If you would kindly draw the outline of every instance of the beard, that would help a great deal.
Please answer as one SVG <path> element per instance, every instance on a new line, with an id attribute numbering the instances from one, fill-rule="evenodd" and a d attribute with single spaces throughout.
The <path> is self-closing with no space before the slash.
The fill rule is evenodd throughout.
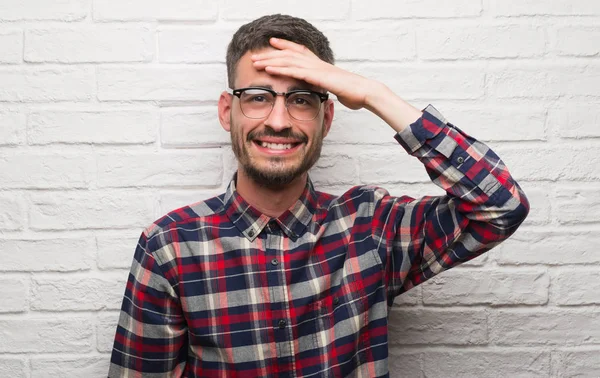
<path id="1" fill-rule="evenodd" d="M 289 128 L 278 133 L 268 126 L 262 131 L 249 133 L 245 141 L 240 127 L 234 124 L 231 118 L 231 142 L 233 151 L 241 168 L 248 177 L 261 186 L 273 189 L 281 188 L 288 185 L 305 173 L 317 162 L 320 156 L 323 142 L 322 131 L 315 135 L 308 150 L 304 150 L 304 155 L 296 158 L 292 161 L 286 157 L 274 156 L 267 158 L 266 164 L 259 164 L 254 156 L 250 154 L 249 150 L 256 139 L 266 136 L 292 138 L 303 141 L 305 148 L 308 141 L 307 135 L 294 133 Z"/>

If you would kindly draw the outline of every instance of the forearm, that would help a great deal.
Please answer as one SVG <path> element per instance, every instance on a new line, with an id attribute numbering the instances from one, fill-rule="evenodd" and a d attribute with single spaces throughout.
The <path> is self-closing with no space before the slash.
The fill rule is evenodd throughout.
<path id="1" fill-rule="evenodd" d="M 422 112 L 398 96 L 385 85 L 376 81 L 372 81 L 369 86 L 368 92 L 365 98 L 365 108 L 369 110 L 381 118 L 397 132 L 400 132 L 420 118 L 422 114 Z"/>

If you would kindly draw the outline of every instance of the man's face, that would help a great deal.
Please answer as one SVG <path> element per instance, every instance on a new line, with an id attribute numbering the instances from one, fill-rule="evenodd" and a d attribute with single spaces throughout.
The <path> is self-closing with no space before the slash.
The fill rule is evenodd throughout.
<path id="1" fill-rule="evenodd" d="M 320 156 L 323 139 L 329 129 L 333 115 L 333 106 L 330 100 L 323 103 L 317 117 L 310 121 L 298 121 L 290 116 L 285 106 L 285 98 L 277 95 L 274 107 L 268 117 L 261 119 L 252 119 L 245 116 L 241 110 L 239 98 L 230 95 L 229 128 L 231 135 L 232 148 L 238 160 L 240 168 L 252 179 L 260 185 L 276 188 L 290 183 L 311 168 Z M 287 77 L 270 75 L 264 71 L 254 69 L 250 56 L 254 52 L 247 52 L 238 63 L 235 88 L 254 87 L 266 87 L 278 92 L 285 92 L 295 89 L 303 89 L 320 90 L 302 81 Z"/>

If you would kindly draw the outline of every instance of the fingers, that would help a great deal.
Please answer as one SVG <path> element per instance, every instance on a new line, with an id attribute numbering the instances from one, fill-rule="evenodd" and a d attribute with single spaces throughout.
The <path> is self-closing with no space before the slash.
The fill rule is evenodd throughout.
<path id="1" fill-rule="evenodd" d="M 287 49 L 298 52 L 303 52 L 310 51 L 304 46 L 291 41 L 279 38 L 271 38 L 269 42 L 271 43 L 271 45 L 277 49 L 282 50 Z"/>
<path id="2" fill-rule="evenodd" d="M 283 66 L 294 67 L 307 66 L 297 59 L 295 59 L 285 56 L 281 57 L 266 57 L 262 59 L 253 62 L 254 67 L 259 70 L 264 68 L 268 66 Z"/>
<path id="3" fill-rule="evenodd" d="M 275 49 L 252 55 L 250 59 L 255 60 L 265 59 L 274 56 L 278 56 L 278 54 L 289 54 L 289 53 L 300 56 L 300 55 L 315 56 L 309 49 L 302 45 L 283 39 L 271 38 L 270 41 L 271 44 Z"/>

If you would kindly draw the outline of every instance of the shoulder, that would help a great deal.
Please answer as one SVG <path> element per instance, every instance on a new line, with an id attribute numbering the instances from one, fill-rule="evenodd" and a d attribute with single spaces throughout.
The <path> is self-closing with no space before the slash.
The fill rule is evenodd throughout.
<path id="1" fill-rule="evenodd" d="M 194 203 L 175 209 L 169 212 L 156 220 L 144 230 L 145 235 L 150 239 L 160 234 L 176 229 L 185 229 L 191 227 L 196 227 L 215 222 L 215 217 L 224 216 L 223 205 L 224 192 L 222 194 Z"/>
<path id="2" fill-rule="evenodd" d="M 373 213 L 374 204 L 389 194 L 386 189 L 371 185 L 361 185 L 352 187 L 340 195 L 335 195 L 318 192 L 320 200 L 319 205 L 320 210 L 327 212 L 335 211 L 336 212 L 341 212 L 345 214 L 368 215 Z"/>

